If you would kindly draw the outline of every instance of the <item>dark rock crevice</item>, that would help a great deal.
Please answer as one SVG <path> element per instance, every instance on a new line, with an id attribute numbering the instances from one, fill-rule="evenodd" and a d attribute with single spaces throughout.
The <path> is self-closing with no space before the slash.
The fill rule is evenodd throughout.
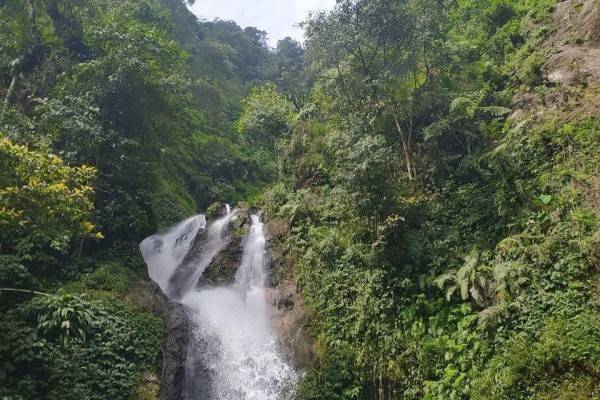
<path id="1" fill-rule="evenodd" d="M 164 364 L 159 395 L 159 400 L 176 400 L 183 399 L 185 376 L 185 361 L 186 357 L 190 331 L 190 324 L 186 314 L 184 306 L 169 299 L 163 295 L 167 314 L 163 319 L 165 323 L 165 331 L 163 348 L 164 354 Z"/>

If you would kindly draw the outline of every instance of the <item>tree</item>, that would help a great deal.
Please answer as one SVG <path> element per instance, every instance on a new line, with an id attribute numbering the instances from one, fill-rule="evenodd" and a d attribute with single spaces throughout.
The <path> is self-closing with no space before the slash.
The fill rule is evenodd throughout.
<path id="1" fill-rule="evenodd" d="M 308 57 L 313 70 L 330 70 L 326 78 L 344 108 L 360 113 L 367 122 L 380 118 L 391 117 L 400 141 L 408 180 L 414 180 L 417 176 L 413 146 L 419 122 L 427 104 L 424 100 L 425 96 L 433 91 L 435 81 L 443 66 L 443 53 L 442 37 L 444 22 L 443 8 L 436 0 L 427 2 L 407 0 L 392 2 L 381 0 L 346 0 L 339 3 L 330 14 L 322 13 L 307 22 Z"/>
<path id="2" fill-rule="evenodd" d="M 277 80 L 279 90 L 287 95 L 288 99 L 293 103 L 297 111 L 301 109 L 306 103 L 309 96 L 309 88 L 310 82 L 305 73 L 303 57 L 304 57 L 304 50 L 300 43 L 289 37 L 278 41 L 275 57 L 275 62 L 277 66 L 278 75 Z"/>
<path id="3" fill-rule="evenodd" d="M 95 175 L 95 169 L 87 166 L 69 167 L 58 157 L 46 151 L 35 151 L 23 146 L 14 144 L 7 139 L 0 138 L 0 250 L 3 254 L 16 256 L 37 272 L 54 265 L 57 256 L 67 254 L 77 249 L 75 245 L 81 246 L 85 238 L 102 238 L 91 221 L 93 188 L 90 184 Z"/>
<path id="4" fill-rule="evenodd" d="M 289 132 L 291 122 L 293 106 L 278 92 L 275 84 L 268 84 L 261 87 L 254 88 L 248 97 L 243 103 L 243 109 L 242 114 L 237 122 L 238 131 L 246 136 L 249 142 L 266 148 L 274 151 L 276 140 Z"/>

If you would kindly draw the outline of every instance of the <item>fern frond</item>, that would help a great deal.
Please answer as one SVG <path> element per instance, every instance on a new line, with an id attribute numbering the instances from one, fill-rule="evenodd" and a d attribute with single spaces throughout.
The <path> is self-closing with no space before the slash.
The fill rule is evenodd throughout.
<path id="1" fill-rule="evenodd" d="M 489 115 L 489 116 L 498 118 L 500 117 L 504 117 L 512 112 L 513 111 L 509 108 L 498 106 L 487 106 L 485 107 L 480 107 L 479 110 L 482 114 Z"/>
<path id="2" fill-rule="evenodd" d="M 449 281 L 450 282 L 451 282 L 455 280 L 455 275 L 454 271 L 450 271 L 437 277 L 434 281 L 434 283 L 440 288 L 438 289 L 443 289 Z"/>

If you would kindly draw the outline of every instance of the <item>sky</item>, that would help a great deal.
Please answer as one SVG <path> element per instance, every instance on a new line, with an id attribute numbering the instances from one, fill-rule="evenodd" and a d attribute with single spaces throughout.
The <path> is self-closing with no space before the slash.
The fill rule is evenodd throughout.
<path id="1" fill-rule="evenodd" d="M 211 20 L 218 18 L 225 20 L 232 20 L 236 22 L 243 28 L 253 26 L 268 33 L 269 45 L 275 47 L 279 39 L 289 36 L 299 41 L 303 40 L 303 34 L 301 29 L 295 26 L 299 22 L 303 21 L 308 15 L 310 11 L 332 9 L 335 4 L 335 0 L 197 0 L 190 10 L 200 18 Z"/>

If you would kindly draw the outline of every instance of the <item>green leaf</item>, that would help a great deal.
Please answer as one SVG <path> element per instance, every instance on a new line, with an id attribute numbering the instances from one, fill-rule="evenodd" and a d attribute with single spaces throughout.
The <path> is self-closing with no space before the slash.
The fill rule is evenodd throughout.
<path id="1" fill-rule="evenodd" d="M 539 196 L 540 201 L 545 205 L 549 204 L 552 200 L 553 197 L 550 195 L 544 194 Z"/>

